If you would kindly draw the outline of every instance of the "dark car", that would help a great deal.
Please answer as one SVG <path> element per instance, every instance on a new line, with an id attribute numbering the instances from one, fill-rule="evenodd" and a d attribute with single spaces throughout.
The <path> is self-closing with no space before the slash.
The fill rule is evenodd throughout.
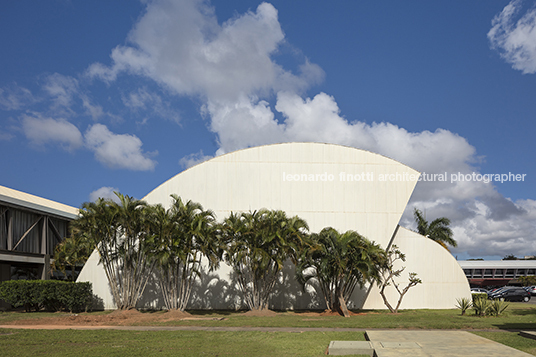
<path id="1" fill-rule="evenodd" d="M 531 294 L 524 289 L 520 287 L 509 287 L 491 294 L 490 293 L 490 298 L 495 299 L 499 299 L 509 301 L 520 301 L 527 302 L 531 299 Z"/>

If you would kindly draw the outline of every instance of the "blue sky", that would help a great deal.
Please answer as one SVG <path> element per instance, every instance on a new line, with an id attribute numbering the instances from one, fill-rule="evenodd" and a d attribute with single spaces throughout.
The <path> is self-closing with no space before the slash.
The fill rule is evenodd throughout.
<path id="1" fill-rule="evenodd" d="M 426 173 L 501 174 L 526 174 L 523 182 L 420 182 L 401 223 L 411 227 L 413 206 L 425 210 L 428 218 L 450 217 L 459 246 L 452 251 L 460 258 L 536 255 L 536 169 L 534 164 L 536 99 L 536 3 L 532 1 L 365 2 L 361 1 L 228 1 L 156 1 L 24 1 L 0 2 L 0 147 L 1 185 L 75 206 L 115 190 L 140 198 L 163 182 L 196 162 L 241 148 L 277 142 L 296 141 L 331 142 L 370 150 L 393 158 Z"/>

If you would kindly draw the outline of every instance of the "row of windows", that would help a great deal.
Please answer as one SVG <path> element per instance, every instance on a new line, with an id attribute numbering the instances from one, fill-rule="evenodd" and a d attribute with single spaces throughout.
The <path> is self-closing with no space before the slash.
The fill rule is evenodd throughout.
<path id="1" fill-rule="evenodd" d="M 522 276 L 536 275 L 536 269 L 464 269 L 464 272 L 467 278 L 516 278 Z"/>

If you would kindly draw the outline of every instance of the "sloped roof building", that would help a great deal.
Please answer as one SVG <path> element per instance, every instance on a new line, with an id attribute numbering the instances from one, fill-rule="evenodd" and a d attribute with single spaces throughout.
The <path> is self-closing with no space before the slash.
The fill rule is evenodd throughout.
<path id="1" fill-rule="evenodd" d="M 416 272 L 423 283 L 409 290 L 400 308 L 453 308 L 458 297 L 470 297 L 469 285 L 462 269 L 447 250 L 429 239 L 398 225 L 420 175 L 416 170 L 384 156 L 367 151 L 338 145 L 317 143 L 285 143 L 250 148 L 219 156 L 183 171 L 157 187 L 144 198 L 150 204 L 160 203 L 167 207 L 171 204 L 171 194 L 177 194 L 184 199 L 201 203 L 205 209 L 212 209 L 220 222 L 231 213 L 257 210 L 262 208 L 282 210 L 290 216 L 297 215 L 307 221 L 312 233 L 329 226 L 341 231 L 354 230 L 385 248 L 395 244 L 406 254 L 405 270 L 400 282 L 404 287 L 409 272 Z M 231 268 L 223 263 L 219 270 L 201 279 L 201 283 L 194 292 L 190 304 L 192 308 L 236 309 L 242 306 L 241 299 L 230 278 Z M 294 274 L 289 264 L 287 279 L 275 290 L 270 308 L 286 309 L 324 308 L 322 295 L 311 288 L 304 291 L 294 279 Z M 95 293 L 103 299 L 106 308 L 115 308 L 103 270 L 98 265 L 98 256 L 94 253 L 82 271 L 78 281 L 91 281 Z M 376 286 L 367 286 L 356 290 L 349 307 L 377 309 L 385 308 Z M 150 286 L 141 304 L 147 307 L 162 307 L 158 296 Z M 398 295 L 393 289 L 388 292 L 389 299 L 396 302 Z"/>
<path id="2" fill-rule="evenodd" d="M 0 281 L 22 278 L 39 279 L 48 279 L 50 272 L 50 256 L 54 254 L 55 246 L 69 235 L 69 222 L 78 216 L 78 209 L 70 206 L 19 191 L 2 186 L 0 186 Z"/>

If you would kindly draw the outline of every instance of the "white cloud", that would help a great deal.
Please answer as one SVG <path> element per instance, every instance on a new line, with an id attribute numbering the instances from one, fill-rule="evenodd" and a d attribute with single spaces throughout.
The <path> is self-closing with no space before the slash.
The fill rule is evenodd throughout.
<path id="1" fill-rule="evenodd" d="M 53 101 L 57 107 L 63 107 L 68 108 L 72 105 L 73 97 L 77 96 L 78 90 L 78 81 L 74 78 L 69 76 L 65 76 L 57 73 L 55 73 L 46 77 L 43 89 L 52 97 Z"/>
<path id="2" fill-rule="evenodd" d="M 72 108 L 77 100 L 81 101 L 83 107 L 88 115 L 94 120 L 96 120 L 105 115 L 102 107 L 92 103 L 88 95 L 83 92 L 80 88 L 79 81 L 72 77 L 55 73 L 46 77 L 43 89 L 52 99 L 53 103 L 52 110 L 59 114 L 72 116 L 76 113 Z"/>
<path id="3" fill-rule="evenodd" d="M 89 197 L 90 201 L 95 202 L 100 198 L 109 199 L 110 199 L 115 202 L 120 203 L 119 199 L 115 193 L 113 192 L 120 192 L 118 188 L 104 186 L 90 193 Z"/>
<path id="4" fill-rule="evenodd" d="M 198 151 L 200 152 L 194 153 L 193 153 L 184 157 L 179 160 L 179 164 L 183 167 L 187 169 L 191 167 L 213 158 L 213 156 L 205 155 L 204 155 L 202 150 Z"/>
<path id="5" fill-rule="evenodd" d="M 518 0 L 513 0 L 505 7 L 500 14 L 496 15 L 492 21 L 492 27 L 487 35 L 491 43 L 492 48 L 498 50 L 503 58 L 514 67 L 513 68 L 521 71 L 525 74 L 531 74 L 536 73 L 536 7 L 529 10 L 515 22 L 515 18 L 521 10 L 522 6 L 522 1 Z"/>
<path id="6" fill-rule="evenodd" d="M 249 98 L 243 96 L 235 102 L 209 102 L 205 109 L 211 117 L 211 130 L 217 134 L 219 139 L 220 148 L 217 153 L 217 155 L 247 147 L 276 142 L 283 140 L 284 129 L 277 123 L 271 110 L 267 102 L 263 101 L 254 102 Z"/>
<path id="7" fill-rule="evenodd" d="M 319 67 L 307 61 L 301 65 L 301 73 L 296 75 L 286 71 L 270 58 L 284 41 L 284 35 L 278 21 L 277 10 L 269 3 L 262 3 L 256 10 L 234 18 L 219 26 L 212 9 L 202 1 L 174 1 L 162 0 L 149 3 L 145 14 L 134 27 L 128 38 L 130 46 L 118 46 L 111 52 L 112 64 L 110 68 L 100 64 L 93 64 L 88 69 L 88 75 L 109 81 L 114 80 L 120 72 L 127 72 L 145 76 L 150 78 L 179 94 L 200 95 L 212 101 L 234 101 L 241 96 L 256 92 L 267 94 L 273 90 L 301 90 L 322 78 L 323 72 Z"/>
<path id="8" fill-rule="evenodd" d="M 0 141 L 8 141 L 14 138 L 14 135 L 6 132 L 4 132 L 0 130 Z"/>
<path id="9" fill-rule="evenodd" d="M 128 96 L 123 96 L 122 100 L 125 106 L 133 112 L 138 113 L 138 114 L 149 110 L 153 114 L 165 119 L 175 121 L 173 122 L 180 123 L 180 115 L 176 111 L 172 109 L 170 104 L 165 102 L 159 95 L 144 88 L 138 88 L 137 91 L 130 92 Z M 146 117 L 143 124 L 147 121 Z"/>
<path id="10" fill-rule="evenodd" d="M 0 88 L 0 107 L 7 110 L 18 110 L 27 106 L 37 101 L 32 94 L 31 91 L 26 88 L 15 85 L 12 86 L 4 89 Z"/>
<path id="11" fill-rule="evenodd" d="M 34 113 L 31 115 L 22 115 L 22 128 L 25 135 L 34 145 L 43 145 L 49 143 L 56 143 L 68 151 L 81 147 L 83 143 L 82 136 L 78 128 L 69 122 L 63 119 L 44 118 L 40 114 Z"/>
<path id="12" fill-rule="evenodd" d="M 105 125 L 99 124 L 95 124 L 86 131 L 85 136 L 86 146 L 94 152 L 97 160 L 111 168 L 120 168 L 141 171 L 153 170 L 156 164 L 150 157 L 156 155 L 156 153 L 144 153 L 141 148 L 142 144 L 141 140 L 135 135 L 121 134 L 115 134 L 109 131 Z"/>

